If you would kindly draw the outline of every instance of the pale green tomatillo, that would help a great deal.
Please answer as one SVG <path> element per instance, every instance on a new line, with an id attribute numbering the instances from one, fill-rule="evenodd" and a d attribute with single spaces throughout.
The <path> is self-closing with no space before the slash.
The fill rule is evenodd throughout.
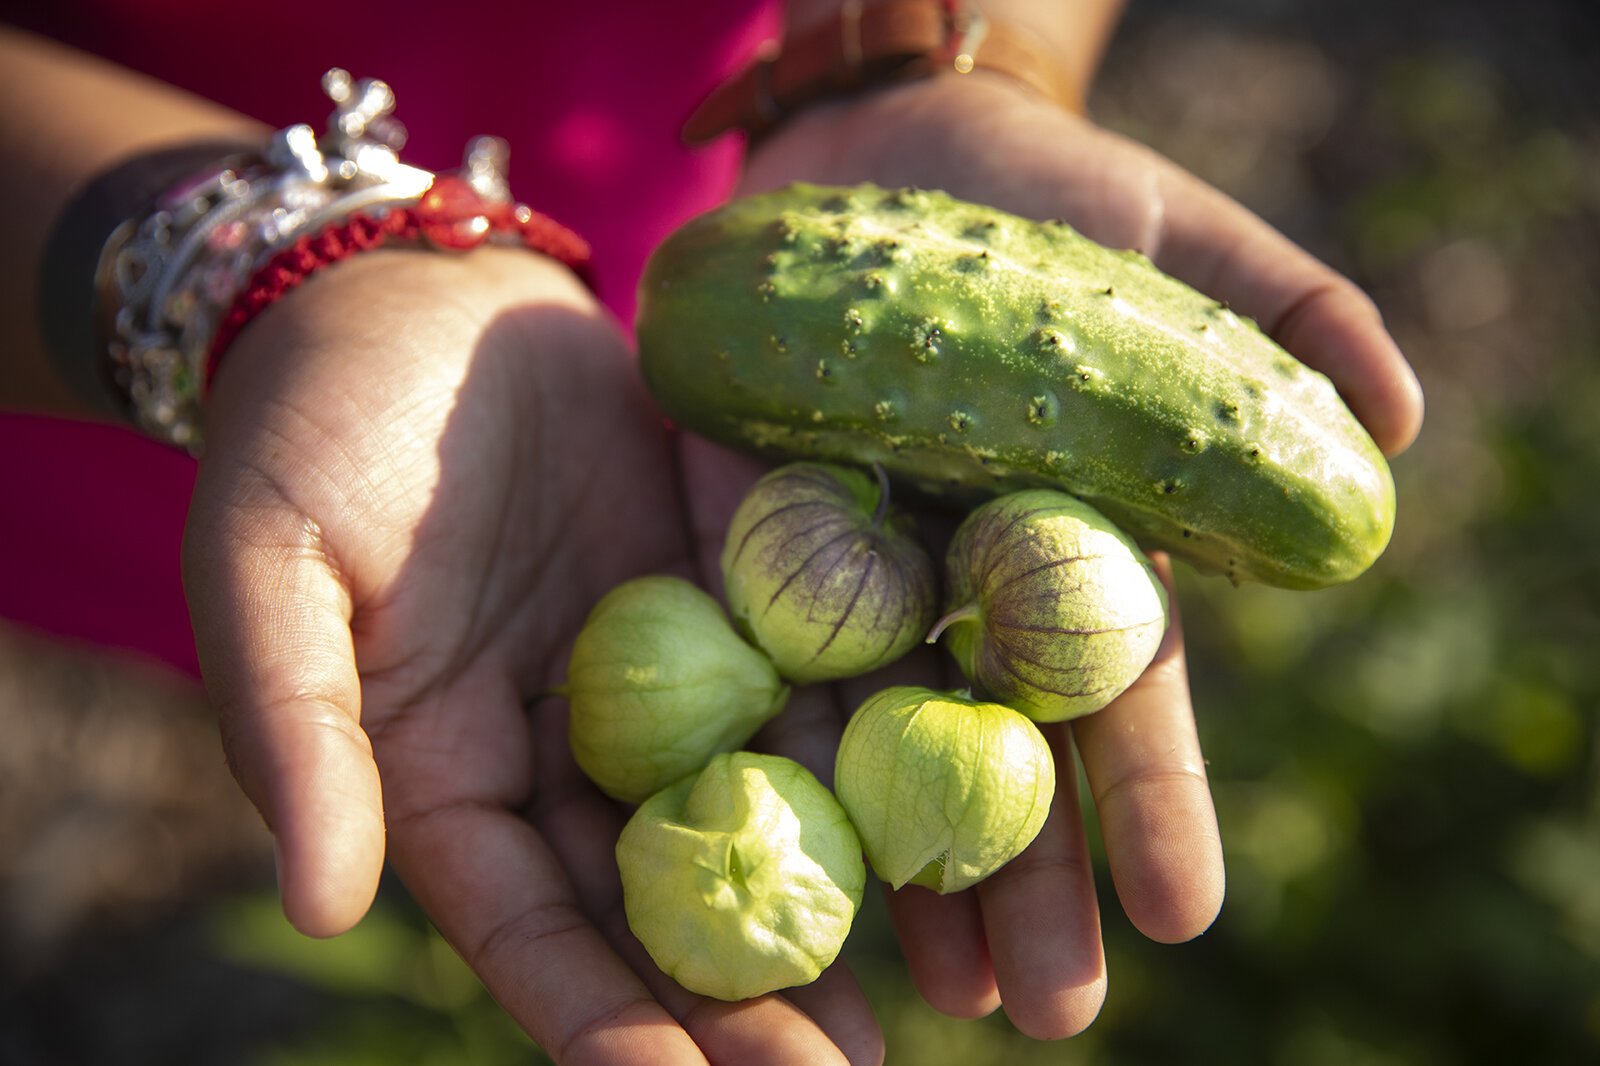
<path id="1" fill-rule="evenodd" d="M 852 820 L 876 875 L 898 890 L 910 881 L 943 893 L 959 891 L 984 880 L 1022 852 L 1038 834 L 1048 814 L 1056 783 L 1054 759 L 1045 738 L 1028 718 L 1007 707 L 919 687 L 889 687 L 866 701 L 853 715 L 841 739 L 835 766 L 835 791 Z"/>
<path id="2" fill-rule="evenodd" d="M 579 767 L 609 796 L 637 803 L 661 788 L 700 769 L 712 755 L 738 748 L 783 708 L 789 691 L 764 655 L 740 638 L 713 597 L 687 581 L 671 576 L 650 576 L 629 581 L 613 589 L 595 605 L 574 644 L 563 691 L 570 702 L 569 741 Z"/>
<path id="3" fill-rule="evenodd" d="M 700 773 L 657 793 L 640 806 L 621 833 L 616 848 L 628 925 L 662 971 L 690 991 L 722 1000 L 739 1000 L 814 981 L 839 953 L 863 897 L 865 869 L 857 836 L 838 801 L 807 769 L 786 758 L 742 751 L 714 756 Z"/>

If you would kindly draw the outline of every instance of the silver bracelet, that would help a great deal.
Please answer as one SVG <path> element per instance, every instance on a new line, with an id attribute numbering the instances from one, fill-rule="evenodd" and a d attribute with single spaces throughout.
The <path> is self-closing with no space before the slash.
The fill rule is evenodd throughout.
<path id="1" fill-rule="evenodd" d="M 275 266 L 277 285 L 256 301 L 275 299 L 287 284 L 295 284 L 331 258 L 319 259 L 306 242 L 358 218 L 373 247 L 387 238 L 424 240 L 432 246 L 463 249 L 486 240 L 521 243 L 580 266 L 588 250 L 571 232 L 511 201 L 505 176 L 506 148 L 497 138 L 480 138 L 471 143 L 461 177 L 445 179 L 399 161 L 406 131 L 392 115 L 396 99 L 388 85 L 377 79 L 354 80 L 342 69 L 325 74 L 322 87 L 335 106 L 322 137 L 302 123 L 278 131 L 263 154 L 225 159 L 158 197 L 148 212 L 118 228 L 102 252 L 97 275 L 97 316 L 115 387 L 129 416 L 146 432 L 199 454 L 203 439 L 203 403 L 220 330 L 228 338 L 261 307 L 240 303 L 262 272 L 288 255 L 296 267 Z M 466 232 L 467 240 L 447 239 L 414 217 L 430 195 L 439 200 L 446 179 L 466 189 L 454 196 L 444 219 L 451 234 Z"/>

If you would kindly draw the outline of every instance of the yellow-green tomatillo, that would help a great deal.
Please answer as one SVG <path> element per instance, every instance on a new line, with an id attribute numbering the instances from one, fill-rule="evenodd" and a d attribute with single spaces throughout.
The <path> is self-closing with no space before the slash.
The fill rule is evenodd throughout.
<path id="1" fill-rule="evenodd" d="M 1089 504 L 1059 491 L 1042 489 L 1017 492 L 992 500 L 973 511 L 956 531 L 947 553 L 947 612 L 927 639 L 943 638 L 974 690 L 1045 722 L 1072 719 L 1102 708 L 1135 681 L 1154 658 L 1167 624 L 1167 595 L 1150 562 L 1129 537 Z"/>
<path id="2" fill-rule="evenodd" d="M 723 1000 L 739 1000 L 814 981 L 840 951 L 862 900 L 866 875 L 859 841 L 843 809 L 828 789 L 801 765 L 783 757 L 741 751 L 714 756 L 702 771 L 657 793 L 640 806 L 619 835 L 616 852 L 628 925 L 660 969 L 689 991 Z"/>
<path id="3" fill-rule="evenodd" d="M 1038 833 L 1048 814 L 1056 784 L 1055 765 L 1048 743 L 1032 721 L 1009 707 L 919 687 L 897 686 L 869 698 L 853 715 L 840 740 L 835 767 L 835 791 L 858 833 L 876 875 L 897 889 L 911 882 L 945 893 L 960 891 L 988 877 L 1022 852 Z"/>
<path id="4" fill-rule="evenodd" d="M 721 562 L 729 611 L 740 628 L 771 657 L 783 677 L 801 684 L 861 675 L 896 660 L 919 642 L 937 613 L 936 572 L 932 561 L 915 539 L 911 517 L 889 505 L 887 478 L 832 464 L 805 462 L 781 466 L 758 481 L 746 495 L 730 522 Z"/>
<path id="5" fill-rule="evenodd" d="M 595 605 L 574 644 L 563 691 L 570 703 L 569 740 L 577 763 L 604 793 L 628 802 L 639 802 L 665 786 L 699 770 L 712 755 L 738 748 L 783 708 L 789 692 L 766 657 L 736 634 L 716 600 L 690 582 L 670 576 L 650 576 L 629 581 L 613 589 Z"/>

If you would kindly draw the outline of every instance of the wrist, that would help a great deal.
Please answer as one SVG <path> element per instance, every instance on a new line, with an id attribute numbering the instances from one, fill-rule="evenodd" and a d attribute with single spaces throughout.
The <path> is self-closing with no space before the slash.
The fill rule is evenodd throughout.
<path id="1" fill-rule="evenodd" d="M 271 448 L 288 435 L 361 438 L 377 427 L 404 427 L 406 440 L 435 437 L 468 376 L 480 371 L 518 374 L 517 364 L 533 360 L 564 331 L 581 332 L 589 348 L 620 345 L 621 334 L 579 279 L 555 260 L 510 248 L 486 246 L 458 255 L 441 255 L 421 248 L 395 246 L 335 263 L 263 310 L 239 337 L 215 376 L 207 402 L 207 457 L 243 446 Z M 294 425 L 279 429 L 285 411 L 293 414 Z"/>
<path id="2" fill-rule="evenodd" d="M 992 186 L 995 144 L 1058 139 L 1068 127 L 1088 124 L 1089 119 L 1062 110 L 1004 75 L 975 71 L 968 77 L 927 79 L 881 87 L 851 96 L 822 102 L 798 114 L 747 152 L 739 192 L 748 194 L 775 188 L 797 179 L 828 184 L 851 184 L 867 180 L 881 185 L 933 187 L 987 202 L 999 193 Z"/>
<path id="3" fill-rule="evenodd" d="M 763 51 L 752 64 L 705 99 L 683 128 L 685 141 L 698 144 L 736 127 L 757 139 L 811 107 L 901 82 L 951 76 L 959 79 L 979 72 L 1004 75 L 1068 112 L 1082 113 L 1089 80 L 1123 0 L 1088 0 L 1081 4 L 1046 7 L 1017 0 L 803 0 L 789 8 L 784 41 Z"/>
<path id="4" fill-rule="evenodd" d="M 1086 101 L 1105 51 L 1126 4 L 1126 0 L 1058 0 L 1042 3 L 1037 0 L 977 0 L 987 16 L 1031 34 L 1065 71 L 1080 101 Z"/>
<path id="5" fill-rule="evenodd" d="M 604 320 L 605 313 L 581 280 L 556 260 L 504 246 L 487 245 L 456 255 L 442 255 L 419 246 L 395 245 L 329 265 L 261 311 L 237 338 L 213 379 L 214 389 L 235 388 L 238 378 L 261 378 L 278 373 L 290 378 L 324 362 L 373 381 L 409 373 L 412 366 L 464 364 L 472 359 L 478 338 L 523 306 L 549 307 L 571 315 Z M 245 363 L 264 364 L 245 372 Z"/>
<path id="6" fill-rule="evenodd" d="M 400 162 L 405 130 L 391 116 L 395 98 L 387 85 L 375 79 L 354 80 L 337 68 L 324 77 L 324 89 L 336 107 L 320 137 L 306 124 L 278 131 L 263 150 L 214 156 L 208 164 L 170 180 L 118 226 L 98 254 L 94 302 L 99 335 L 66 357 L 84 360 L 99 373 L 118 412 L 154 437 L 199 452 L 205 402 L 213 370 L 229 345 L 260 313 L 317 273 L 347 258 L 399 243 L 459 253 L 489 243 L 513 245 L 556 258 L 573 269 L 584 269 L 589 249 L 575 234 L 512 199 L 504 178 L 505 145 L 492 137 L 473 141 L 460 174 L 437 175 Z"/>
<path id="7" fill-rule="evenodd" d="M 1087 98 L 1088 90 L 1110 38 L 1126 4 L 1126 0 L 1058 0 L 1049 3 L 1038 0 L 973 0 L 972 6 L 984 16 L 1035 37 L 1066 73 L 1080 100 Z M 803 33 L 839 16 L 841 9 L 851 0 L 788 0 L 785 7 L 784 32 L 786 37 Z M 864 8 L 886 0 L 858 0 Z"/>
<path id="8" fill-rule="evenodd" d="M 7 372 L 0 384 L 0 400 L 10 407 L 73 417 L 110 417 L 110 402 L 100 381 L 92 348 L 81 348 L 63 356 L 46 335 L 55 336 L 59 323 L 47 325 L 47 316 L 60 315 L 81 323 L 90 317 L 92 278 L 98 246 L 127 215 L 107 219 L 104 229 L 90 238 L 82 267 L 67 286 L 48 286 L 41 269 L 65 214 L 95 179 L 135 159 L 185 144 L 259 144 L 269 131 L 250 119 L 142 76 L 17 29 L 0 26 L 0 95 L 8 104 L 0 112 L 0 212 L 8 239 L 0 249 L 0 272 L 9 280 L 0 290 L 0 319 L 7 323 Z M 143 204 L 129 204 L 128 214 L 141 209 Z"/>
<path id="9" fill-rule="evenodd" d="M 138 154 L 119 162 L 84 185 L 56 220 L 41 255 L 37 304 L 42 337 L 60 381 L 68 386 L 88 409 L 99 415 L 125 417 L 127 413 L 117 401 L 108 361 L 101 356 L 97 306 L 101 302 L 103 253 L 116 234 L 160 196 L 220 160 L 248 157 L 258 147 L 242 141 L 188 142 Z"/>

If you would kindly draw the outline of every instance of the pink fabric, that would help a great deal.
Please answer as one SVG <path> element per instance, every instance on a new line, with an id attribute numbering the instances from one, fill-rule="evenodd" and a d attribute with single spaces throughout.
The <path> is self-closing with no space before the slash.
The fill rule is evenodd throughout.
<path id="1" fill-rule="evenodd" d="M 775 0 L 697 0 L 693 3 L 575 3 L 366 5 L 280 0 L 268 6 L 189 0 L 69 0 L 65 3 L 0 5 L 0 17 L 133 67 L 278 126 L 306 120 L 320 127 L 330 107 L 318 88 L 322 71 L 334 65 L 391 82 L 398 99 L 397 115 L 412 132 L 405 158 L 429 169 L 454 168 L 469 137 L 493 132 L 511 143 L 510 179 L 514 195 L 574 228 L 593 244 L 597 294 L 624 321 L 631 321 L 635 281 L 649 251 L 672 227 L 726 197 L 739 162 L 732 138 L 697 152 L 681 147 L 676 133 L 695 103 L 776 31 L 779 14 Z M 140 651 L 192 672 L 197 669 L 179 573 L 180 536 L 194 475 L 192 461 L 120 428 L 0 413 L 0 500 L 8 501 L 0 528 L 0 614 L 55 634 Z"/>

